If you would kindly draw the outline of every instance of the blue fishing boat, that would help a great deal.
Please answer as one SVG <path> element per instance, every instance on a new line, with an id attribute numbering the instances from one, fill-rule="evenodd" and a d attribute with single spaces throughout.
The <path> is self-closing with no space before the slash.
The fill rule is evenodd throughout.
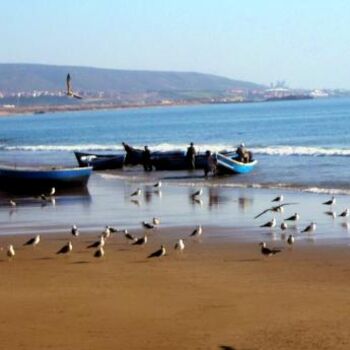
<path id="1" fill-rule="evenodd" d="M 235 152 L 233 157 L 230 153 L 224 155 L 220 153 L 217 153 L 216 156 L 217 164 L 217 168 L 219 172 L 226 173 L 242 174 L 251 172 L 254 168 L 258 162 L 257 160 L 253 160 L 247 163 L 244 163 L 237 160 Z"/>
<path id="2" fill-rule="evenodd" d="M 2 165 L 0 168 L 0 186 L 7 189 L 9 187 L 16 189 L 23 189 L 36 188 L 48 189 L 53 187 L 57 188 L 78 187 L 86 186 L 89 178 L 92 172 L 92 167 L 78 168 L 62 168 L 56 167 L 46 168 L 14 167 Z"/>

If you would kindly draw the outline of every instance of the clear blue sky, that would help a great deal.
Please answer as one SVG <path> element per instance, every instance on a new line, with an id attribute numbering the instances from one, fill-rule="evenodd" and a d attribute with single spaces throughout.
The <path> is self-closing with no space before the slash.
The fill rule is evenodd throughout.
<path id="1" fill-rule="evenodd" d="M 0 0 L 0 62 L 21 62 L 66 65 L 78 65 L 125 69 L 195 71 L 209 73 L 267 84 L 273 81 L 285 79 L 290 86 L 315 88 L 330 87 L 350 88 L 350 0 L 297 0 L 293 1 L 271 0 L 77 0 Z"/>

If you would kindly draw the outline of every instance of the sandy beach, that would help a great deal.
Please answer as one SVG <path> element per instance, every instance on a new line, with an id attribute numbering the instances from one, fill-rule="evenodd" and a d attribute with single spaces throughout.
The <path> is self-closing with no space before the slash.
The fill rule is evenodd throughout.
<path id="1" fill-rule="evenodd" d="M 86 247 L 98 234 L 82 234 L 73 240 L 73 250 L 69 256 L 58 256 L 54 253 L 70 238 L 70 234 L 44 235 L 38 247 L 22 247 L 29 235 L 0 236 L 0 245 L 14 244 L 17 254 L 11 261 L 1 252 L 1 337 L 3 349 L 243 349 L 350 349 L 349 323 L 350 319 L 349 295 L 350 291 L 350 251 L 348 245 L 326 246 L 322 245 L 312 246 L 297 242 L 293 249 L 280 242 L 274 244 L 285 249 L 274 257 L 263 257 L 256 243 L 244 243 L 224 238 L 218 228 L 206 228 L 200 241 L 187 239 L 183 254 L 173 251 L 173 243 L 180 237 L 187 236 L 189 228 L 161 228 L 150 234 L 148 245 L 133 248 L 121 234 L 115 234 L 106 244 L 106 255 L 101 259 L 95 259 Z M 153 260 L 145 258 L 163 243 L 168 250 L 167 256 Z"/>

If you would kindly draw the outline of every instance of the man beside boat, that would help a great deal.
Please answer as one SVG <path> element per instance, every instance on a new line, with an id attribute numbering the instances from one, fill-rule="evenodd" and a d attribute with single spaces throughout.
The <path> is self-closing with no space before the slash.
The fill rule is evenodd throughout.
<path id="1" fill-rule="evenodd" d="M 186 156 L 186 160 L 188 165 L 188 169 L 190 170 L 194 170 L 195 169 L 195 165 L 196 151 L 193 142 L 191 142 L 189 147 L 187 149 Z"/>

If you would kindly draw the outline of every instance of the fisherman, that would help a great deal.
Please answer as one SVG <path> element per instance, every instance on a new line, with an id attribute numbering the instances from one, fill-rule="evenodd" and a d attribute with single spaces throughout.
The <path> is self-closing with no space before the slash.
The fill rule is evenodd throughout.
<path id="1" fill-rule="evenodd" d="M 189 147 L 187 149 L 186 158 L 188 166 L 188 169 L 193 170 L 195 169 L 195 164 L 196 150 L 195 150 L 193 142 L 191 142 Z"/>
<path id="2" fill-rule="evenodd" d="M 211 172 L 214 177 L 216 173 L 216 160 L 211 153 L 211 151 L 207 150 L 205 154 L 206 156 L 206 164 L 204 170 L 204 176 L 207 177 L 210 172 Z"/>
<path id="3" fill-rule="evenodd" d="M 236 151 L 236 152 L 238 156 L 238 161 L 245 163 L 247 163 L 251 161 L 252 157 L 252 153 L 247 150 L 244 143 L 241 143 L 238 147 Z"/>
<path id="4" fill-rule="evenodd" d="M 144 151 L 142 153 L 142 163 L 145 171 L 152 171 L 151 154 L 151 153 L 147 145 L 144 147 Z"/>

